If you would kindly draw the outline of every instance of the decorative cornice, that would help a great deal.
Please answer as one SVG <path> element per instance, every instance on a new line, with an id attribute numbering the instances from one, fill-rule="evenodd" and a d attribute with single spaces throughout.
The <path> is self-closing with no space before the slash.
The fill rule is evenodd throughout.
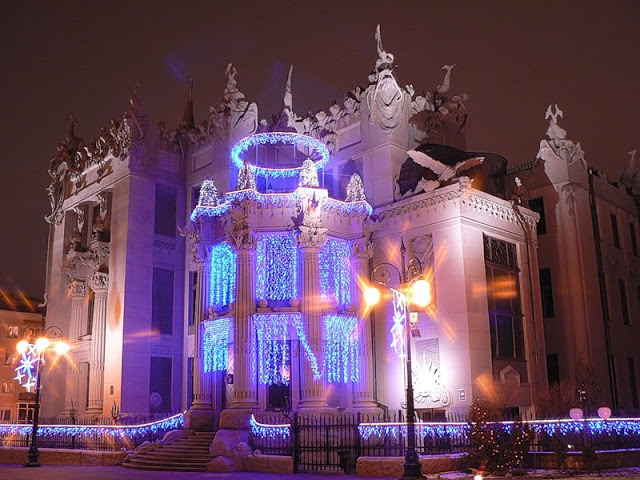
<path id="1" fill-rule="evenodd" d="M 483 213 L 513 224 L 518 224 L 518 217 L 513 207 L 509 202 L 489 196 L 466 185 L 458 184 L 457 188 L 449 187 L 438 189 L 419 200 L 405 203 L 401 200 L 401 205 L 394 205 L 378 213 L 380 220 L 383 222 L 395 217 L 410 214 L 419 210 L 434 211 L 438 208 L 444 206 L 449 202 L 459 205 L 461 212 L 470 212 Z M 529 212 L 519 209 L 525 220 L 532 229 L 540 218 L 536 212 Z"/>
<path id="2" fill-rule="evenodd" d="M 88 283 L 90 287 L 94 292 L 99 293 L 103 293 L 107 292 L 108 288 L 109 280 L 109 274 L 101 272 L 96 272 L 88 278 Z"/>
<path id="3" fill-rule="evenodd" d="M 68 256 L 66 264 L 61 269 L 65 276 L 68 284 L 77 279 L 86 279 L 96 273 L 101 265 L 105 262 L 110 252 L 109 246 L 102 244 L 86 252 L 75 252 Z"/>

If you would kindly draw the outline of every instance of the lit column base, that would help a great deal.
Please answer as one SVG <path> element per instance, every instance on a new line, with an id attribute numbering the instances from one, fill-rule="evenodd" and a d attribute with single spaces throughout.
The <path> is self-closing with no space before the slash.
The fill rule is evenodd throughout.
<path id="1" fill-rule="evenodd" d="M 199 408 L 195 405 L 185 413 L 185 426 L 191 430 L 200 431 L 213 431 L 215 427 L 215 418 L 214 411 L 210 408 Z"/>

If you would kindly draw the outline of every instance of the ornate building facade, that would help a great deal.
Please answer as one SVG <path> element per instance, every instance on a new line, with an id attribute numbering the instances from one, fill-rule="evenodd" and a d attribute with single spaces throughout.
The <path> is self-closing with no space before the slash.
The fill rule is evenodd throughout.
<path id="1" fill-rule="evenodd" d="M 299 411 L 400 409 L 405 407 L 404 326 L 410 324 L 416 408 L 437 417 L 446 411 L 465 413 L 475 398 L 492 397 L 504 407 L 532 413 L 539 392 L 547 387 L 549 348 L 560 352 L 544 318 L 538 240 L 540 214 L 527 207 L 523 185 L 507 173 L 507 160 L 497 154 L 466 151 L 466 95 L 451 92 L 452 66 L 445 66 L 444 81 L 433 90 L 417 94 L 413 86 L 400 87 L 393 72 L 393 55 L 383 49 L 379 29 L 376 35 L 378 58 L 365 87 L 356 87 L 327 111 L 301 117 L 294 113 L 290 69 L 281 112 L 270 121 L 259 120 L 258 109 L 238 88 L 236 67 L 228 65 L 223 101 L 210 109 L 210 118 L 196 124 L 190 90 L 181 124 L 174 130 L 152 127 L 135 92 L 125 113 L 89 143 L 74 135 L 73 122 L 51 165 L 51 203 L 47 303 L 47 322 L 59 325 L 74 344 L 68 368 L 49 372 L 56 387 L 46 390 L 43 407 L 47 413 L 65 412 L 73 401 L 85 413 L 107 414 L 113 406 L 128 414 L 188 409 L 190 426 L 209 429 L 229 412 L 294 409 Z M 403 277 L 393 278 L 393 268 L 377 279 L 377 264 L 420 265 L 420 275 L 430 282 L 433 299 L 425 309 L 406 304 L 411 321 L 404 321 Z M 394 286 L 374 309 L 364 303 L 363 288 L 380 280 Z M 551 176 L 552 161 L 541 155 L 544 174 Z M 637 226 L 637 212 L 629 211 L 629 222 Z M 400 258 L 401 245 L 406 247 L 406 258 Z"/>

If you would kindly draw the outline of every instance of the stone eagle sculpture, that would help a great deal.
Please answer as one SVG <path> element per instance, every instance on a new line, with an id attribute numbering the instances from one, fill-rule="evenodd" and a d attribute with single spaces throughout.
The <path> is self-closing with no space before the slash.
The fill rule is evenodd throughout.
<path id="1" fill-rule="evenodd" d="M 461 173 L 483 163 L 485 157 L 474 157 L 458 162 L 452 166 L 447 165 L 422 152 L 414 150 L 406 152 L 414 162 L 430 170 L 439 177 L 436 181 L 429 181 L 429 190 L 433 190 L 439 186 L 448 182 L 455 178 L 459 178 Z"/>

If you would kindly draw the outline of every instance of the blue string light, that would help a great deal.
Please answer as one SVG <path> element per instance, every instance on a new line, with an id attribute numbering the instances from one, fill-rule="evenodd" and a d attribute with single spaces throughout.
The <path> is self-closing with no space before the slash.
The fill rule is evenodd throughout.
<path id="1" fill-rule="evenodd" d="M 356 316 L 330 314 L 325 317 L 326 347 L 325 363 L 327 370 L 327 381 L 330 383 L 346 383 L 350 380 L 354 382 L 359 379 L 358 354 L 358 322 Z"/>
<path id="2" fill-rule="evenodd" d="M 228 243 L 224 242 L 212 246 L 210 256 L 210 286 L 209 295 L 210 305 L 220 307 L 229 305 L 234 301 L 235 293 L 236 267 L 236 255 Z"/>
<path id="3" fill-rule="evenodd" d="M 286 373 L 290 355 L 288 337 L 288 327 L 289 323 L 288 318 L 293 314 L 287 313 L 275 313 L 273 314 L 255 314 L 253 317 L 257 335 L 258 355 L 259 360 L 258 369 L 258 379 L 261 384 L 269 385 L 274 384 L 289 384 L 289 379 Z"/>
<path id="4" fill-rule="evenodd" d="M 267 438 L 273 440 L 280 438 L 287 438 L 290 436 L 291 424 L 272 425 L 259 423 L 252 414 L 249 421 L 253 435 L 262 438 Z"/>
<path id="5" fill-rule="evenodd" d="M 335 214 L 350 217 L 355 217 L 371 215 L 373 211 L 372 207 L 365 201 L 347 202 L 327 197 L 327 190 L 318 188 L 312 189 L 305 187 L 299 187 L 294 192 L 280 193 L 261 193 L 254 190 L 241 190 L 229 192 L 224 195 L 224 202 L 216 206 L 197 206 L 190 215 L 191 222 L 195 222 L 200 217 L 216 218 L 226 214 L 235 202 L 240 202 L 249 200 L 256 203 L 259 209 L 289 207 L 294 208 L 300 195 L 308 195 L 309 191 L 313 191 L 321 202 L 322 210 L 330 214 Z"/>
<path id="6" fill-rule="evenodd" d="M 102 438 L 106 437 L 135 439 L 137 437 L 145 437 L 151 434 L 157 434 L 183 427 L 185 412 L 160 420 L 144 424 L 134 425 L 117 425 L 113 426 L 107 425 L 39 425 L 37 432 L 38 436 L 47 437 L 61 435 L 70 435 L 78 437 L 85 437 Z M 21 435 L 30 435 L 32 430 L 32 425 L 0 424 L 0 436 Z"/>
<path id="7" fill-rule="evenodd" d="M 232 148 L 231 155 L 232 163 L 236 168 L 241 169 L 246 160 L 242 158 L 247 150 L 252 147 L 257 147 L 260 145 L 273 145 L 282 144 L 295 146 L 295 148 L 301 147 L 305 147 L 311 150 L 310 157 L 321 157 L 315 163 L 316 169 L 320 169 L 328 163 L 330 155 L 328 150 L 325 144 L 314 138 L 301 134 L 290 132 L 271 132 L 257 134 L 247 137 L 241 140 Z M 298 176 L 302 166 L 293 168 L 270 168 L 254 165 L 247 161 L 246 163 L 255 171 L 256 175 L 260 175 L 279 178 L 289 178 Z"/>
<path id="8" fill-rule="evenodd" d="M 296 314 L 291 316 L 292 323 L 295 329 L 304 351 L 308 362 L 309 362 L 312 370 L 314 379 L 319 380 L 322 376 L 322 371 L 318 363 L 317 357 L 310 346 L 305 332 L 301 314 Z"/>
<path id="9" fill-rule="evenodd" d="M 204 372 L 221 371 L 227 370 L 228 366 L 228 353 L 232 323 L 232 317 L 222 317 L 214 320 L 208 320 L 203 323 L 203 368 Z"/>
<path id="10" fill-rule="evenodd" d="M 350 265 L 351 249 L 348 241 L 343 239 L 329 238 L 319 253 L 321 296 L 324 301 L 334 300 L 339 309 L 343 309 L 351 304 L 351 276 Z"/>
<path id="11" fill-rule="evenodd" d="M 256 264 L 257 277 L 256 282 L 256 296 L 258 300 L 279 301 L 289 300 L 297 298 L 297 249 L 293 235 L 289 233 L 283 234 L 262 234 L 258 242 Z"/>

